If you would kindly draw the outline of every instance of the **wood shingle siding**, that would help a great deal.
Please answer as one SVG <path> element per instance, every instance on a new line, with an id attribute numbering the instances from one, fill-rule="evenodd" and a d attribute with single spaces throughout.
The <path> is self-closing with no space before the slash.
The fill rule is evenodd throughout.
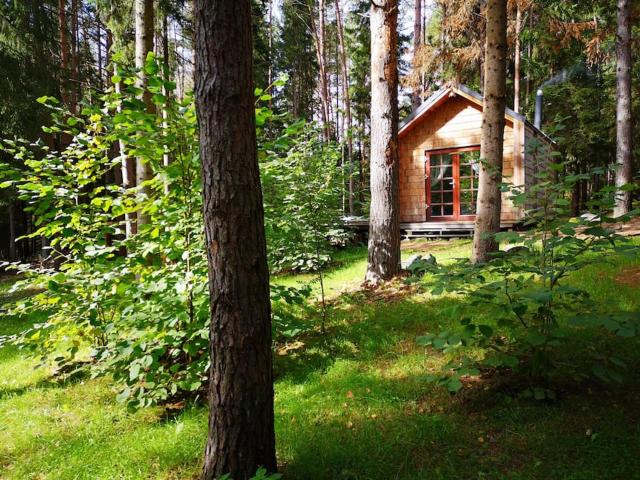
<path id="1" fill-rule="evenodd" d="M 450 87 L 436 94 L 419 109 L 401 124 L 399 137 L 400 187 L 400 221 L 405 223 L 428 222 L 427 209 L 427 174 L 425 161 L 430 151 L 447 149 L 447 151 L 468 147 L 479 147 L 481 142 L 482 108 L 482 100 L 478 94 L 461 86 Z M 529 125 L 523 117 L 507 109 L 504 142 L 503 180 L 516 185 L 532 184 L 539 165 L 528 165 L 526 159 L 527 134 L 534 135 L 546 145 L 550 152 L 553 143 L 546 136 Z M 513 205 L 508 193 L 504 193 L 502 199 L 502 221 L 508 223 L 516 223 L 523 218 L 524 210 Z"/>

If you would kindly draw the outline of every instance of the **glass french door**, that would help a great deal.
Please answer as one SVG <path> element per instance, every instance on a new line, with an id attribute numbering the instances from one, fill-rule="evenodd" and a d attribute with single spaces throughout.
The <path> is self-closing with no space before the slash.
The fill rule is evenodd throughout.
<path id="1" fill-rule="evenodd" d="M 479 160 L 479 147 L 468 147 L 470 148 L 431 151 L 427 152 L 426 164 L 426 197 L 427 219 L 440 220 L 470 220 L 475 217 L 478 186 Z"/>

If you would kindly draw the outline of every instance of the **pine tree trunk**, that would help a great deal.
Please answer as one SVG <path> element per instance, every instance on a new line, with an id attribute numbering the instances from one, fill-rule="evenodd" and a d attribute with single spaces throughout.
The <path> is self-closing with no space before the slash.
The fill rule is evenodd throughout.
<path id="1" fill-rule="evenodd" d="M 398 83 L 397 60 L 397 19 L 398 15 L 397 0 L 382 0 L 371 3 L 371 136 L 370 175 L 371 201 L 369 221 L 368 267 L 364 282 L 377 284 L 396 275 L 400 269 L 399 193 L 398 152 L 398 108 L 397 99 Z"/>
<path id="2" fill-rule="evenodd" d="M 69 44 L 66 14 L 66 0 L 58 0 L 58 7 L 59 36 L 60 46 L 60 53 L 61 89 L 61 95 L 63 103 L 68 107 L 70 103 L 69 92 L 69 81 L 68 77 L 69 73 L 69 56 L 70 58 Z"/>
<path id="3" fill-rule="evenodd" d="M 153 52 L 154 28 L 154 4 L 153 0 L 135 0 L 135 29 L 136 33 L 135 46 L 135 67 L 139 70 L 137 87 L 144 89 L 142 99 L 148 113 L 154 113 L 155 109 L 152 101 L 150 92 L 146 89 L 147 83 L 147 77 L 144 71 L 147 56 L 149 52 Z M 153 173 L 150 164 L 141 158 L 136 158 L 136 184 L 141 192 L 148 198 L 151 196 L 151 190 L 148 186 L 142 184 L 153 178 Z M 148 224 L 150 220 L 146 213 L 139 211 L 137 217 L 138 226 Z"/>
<path id="4" fill-rule="evenodd" d="M 422 0 L 414 0 L 414 28 L 413 32 L 414 38 L 414 69 L 416 64 L 416 56 L 422 43 Z M 420 106 L 422 99 L 422 85 L 420 84 L 414 88 L 412 95 L 412 110 L 415 111 Z"/>
<path id="5" fill-rule="evenodd" d="M 311 27 L 315 45 L 319 71 L 319 87 L 321 106 L 321 117 L 323 124 L 324 141 L 329 142 L 333 136 L 331 125 L 331 103 L 327 73 L 326 51 L 325 47 L 326 41 L 325 14 L 325 0 L 319 0 L 318 9 L 318 26 L 315 25 L 313 10 L 310 17 L 312 23 Z"/>
<path id="6" fill-rule="evenodd" d="M 164 72 L 163 77 L 166 82 L 170 82 L 170 68 L 169 39 L 168 16 L 166 12 L 164 12 L 162 26 L 162 51 Z M 168 110 L 166 107 L 162 109 L 162 127 L 165 132 L 165 136 L 169 134 L 169 117 Z M 163 154 L 163 166 L 165 169 L 169 167 L 171 160 L 168 144 L 163 147 L 165 151 Z M 172 101 L 172 92 L 163 87 L 163 93 L 166 99 L 166 103 Z M 169 183 L 165 180 L 164 187 L 164 193 L 169 194 Z"/>
<path id="7" fill-rule="evenodd" d="M 520 35 L 522 27 L 522 13 L 519 5 L 516 5 L 516 22 L 515 26 L 514 67 L 514 94 L 513 109 L 516 113 L 520 113 L 520 74 L 521 52 L 521 46 Z"/>
<path id="8" fill-rule="evenodd" d="M 632 123 L 631 80 L 632 63 L 631 48 L 630 13 L 630 0 L 617 0 L 617 17 L 618 21 L 616 41 L 617 68 L 616 72 L 617 88 L 616 102 L 617 106 L 616 112 L 617 132 L 616 165 L 616 187 L 617 191 L 614 212 L 615 217 L 628 213 L 631 207 L 631 196 L 629 191 L 622 191 L 618 189 L 632 182 Z"/>
<path id="9" fill-rule="evenodd" d="M 473 263 L 482 263 L 487 261 L 491 252 L 497 251 L 498 245 L 494 236 L 500 229 L 501 203 L 501 191 L 504 137 L 506 95 L 507 15 L 506 0 L 488 0 L 484 71 L 484 86 L 483 115 L 481 139 L 481 157 L 482 163 L 479 175 L 479 187 L 473 244 L 472 259 Z"/>
<path id="10" fill-rule="evenodd" d="M 80 99 L 80 79 L 79 70 L 80 66 L 79 51 L 78 0 L 72 0 L 71 5 L 71 88 L 71 103 L 70 108 L 71 112 L 76 113 Z"/>
<path id="11" fill-rule="evenodd" d="M 355 215 L 355 184 L 354 179 L 355 163 L 353 147 L 351 104 L 349 89 L 349 73 L 347 65 L 346 47 L 344 39 L 344 28 L 341 15 L 340 0 L 335 0 L 336 16 L 336 26 L 338 35 L 340 60 L 341 66 L 343 99 L 345 110 L 345 122 L 344 127 L 347 146 L 347 153 L 349 165 L 349 170 L 348 185 L 349 197 L 348 202 L 350 215 Z"/>
<path id="12" fill-rule="evenodd" d="M 203 208 L 208 261 L 211 314 L 210 347 L 211 358 L 209 399 L 210 413 L 208 438 L 202 479 L 211 480 L 228 472 L 236 480 L 245 480 L 251 477 L 260 465 L 274 472 L 276 468 L 273 399 L 270 305 L 263 208 L 256 147 L 252 69 L 252 41 L 250 0 L 196 0 L 195 23 L 196 103 L 199 122 L 204 204 Z"/>

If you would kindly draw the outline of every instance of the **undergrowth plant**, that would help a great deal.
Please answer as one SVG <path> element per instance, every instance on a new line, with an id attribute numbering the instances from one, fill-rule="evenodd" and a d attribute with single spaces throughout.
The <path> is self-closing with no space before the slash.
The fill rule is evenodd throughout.
<path id="1" fill-rule="evenodd" d="M 43 238 L 48 257 L 40 264 L 16 263 L 5 265 L 23 275 L 13 288 L 39 292 L 10 304 L 6 313 L 25 317 L 36 314 L 45 319 L 13 337 L 0 340 L 11 341 L 39 356 L 43 365 L 54 365 L 59 375 L 111 375 L 116 382 L 119 400 L 136 409 L 171 399 L 194 398 L 205 388 L 208 370 L 209 307 L 201 203 L 200 169 L 195 108 L 191 94 L 181 99 L 166 93 L 175 91 L 176 85 L 168 80 L 162 67 L 151 54 L 145 67 L 150 93 L 159 115 L 145 110 L 134 71 L 124 71 L 112 79 L 124 87 L 118 93 L 114 87 L 74 115 L 61 109 L 57 99 L 46 97 L 39 100 L 52 110 L 53 125 L 45 129 L 64 146 L 55 150 L 42 142 L 30 143 L 18 140 L 3 140 L 1 148 L 24 168 L 2 168 L 1 187 L 16 189 L 36 221 L 37 229 L 30 237 Z M 274 340 L 293 338 L 309 327 L 303 317 L 310 288 L 272 287 Z M 155 177 L 146 182 L 148 195 L 138 187 L 124 189 L 116 179 L 123 161 L 128 156 L 151 165 Z M 281 144 L 307 143 L 307 126 L 290 129 L 282 125 Z M 147 225 L 138 224 L 137 233 L 125 237 L 125 214 L 134 215 L 142 213 L 151 219 Z M 261 149 L 263 163 L 277 162 L 278 153 Z M 260 106 L 257 117 L 271 114 Z M 265 93 L 258 90 L 258 102 Z M 289 184 L 279 183 L 283 191 Z"/>
<path id="2" fill-rule="evenodd" d="M 593 194 L 588 206 L 590 212 L 576 218 L 570 217 L 570 195 L 575 183 L 588 178 L 588 174 L 563 176 L 559 181 L 554 177 L 565 169 L 563 163 L 553 162 L 536 174 L 536 183 L 525 192 L 517 188 L 507 187 L 515 204 L 523 209 L 527 208 L 523 231 L 501 232 L 494 236 L 504 248 L 483 265 L 474 265 L 465 259 L 447 267 L 427 261 L 413 266 L 422 274 L 426 273 L 434 294 L 450 293 L 457 294 L 456 305 L 447 312 L 460 318 L 460 329 L 427 334 L 416 339 L 420 345 L 432 347 L 450 355 L 451 360 L 443 367 L 441 373 L 430 377 L 454 392 L 464 387 L 461 379 L 491 372 L 511 375 L 512 379 L 525 383 L 521 393 L 538 399 L 555 398 L 552 379 L 569 377 L 578 382 L 593 376 L 605 382 L 621 381 L 620 369 L 626 366 L 621 356 L 598 347 L 598 336 L 581 336 L 583 330 L 596 329 L 604 335 L 635 337 L 639 332 L 638 313 L 618 311 L 614 306 L 595 302 L 587 290 L 576 286 L 570 279 L 579 275 L 584 268 L 595 263 L 606 262 L 609 255 L 637 255 L 637 249 L 618 234 L 612 224 L 627 221 L 629 217 L 613 219 L 610 215 L 615 189 L 611 186 Z M 567 360 L 562 354 L 568 346 L 582 344 L 588 363 Z M 483 320 L 488 314 L 493 317 L 491 322 Z"/>

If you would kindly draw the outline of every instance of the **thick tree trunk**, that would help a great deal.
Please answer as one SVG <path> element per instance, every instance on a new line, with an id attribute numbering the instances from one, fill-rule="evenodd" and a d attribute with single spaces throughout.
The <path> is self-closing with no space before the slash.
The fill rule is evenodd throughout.
<path id="1" fill-rule="evenodd" d="M 520 113 L 520 79 L 521 47 L 520 35 L 522 27 L 522 13 L 519 5 L 516 5 L 515 43 L 514 50 L 514 95 L 513 108 L 516 113 Z"/>
<path id="2" fill-rule="evenodd" d="M 355 184 L 354 179 L 355 163 L 353 147 L 351 104 L 349 89 L 349 75 L 344 37 L 344 28 L 341 15 L 340 0 L 335 0 L 336 16 L 336 26 L 338 35 L 340 60 L 341 66 L 343 99 L 345 110 L 345 117 L 344 126 L 347 149 L 347 153 L 349 164 L 348 190 L 349 196 L 348 203 L 350 216 L 355 214 Z"/>
<path id="3" fill-rule="evenodd" d="M 487 7 L 487 25 L 486 29 L 483 116 L 481 140 L 481 157 L 482 163 L 479 176 L 479 186 L 473 243 L 472 260 L 475 263 L 487 262 L 490 253 L 497 250 L 498 246 L 494 236 L 500 229 L 501 203 L 501 192 L 506 96 L 507 15 L 506 0 L 489 0 Z"/>
<path id="4" fill-rule="evenodd" d="M 252 49 L 250 0 L 196 0 L 195 23 L 196 103 L 199 121 L 204 203 L 203 207 L 208 261 L 211 312 L 210 345 L 211 358 L 209 399 L 210 415 L 203 479 L 211 480 L 229 472 L 235 480 L 245 480 L 251 477 L 260 465 L 274 472 L 276 468 L 274 426 L 269 285 L 262 199 L 256 145 L 252 72 Z"/>
<path id="5" fill-rule="evenodd" d="M 614 210 L 614 216 L 620 216 L 628 213 L 631 208 L 631 196 L 629 191 L 618 190 L 632 181 L 632 125 L 631 74 L 632 66 L 630 20 L 631 0 L 617 0 L 617 17 L 618 21 L 616 41 L 617 66 L 616 77 L 617 83 L 616 110 L 617 132 L 616 167 L 616 202 Z"/>
<path id="6" fill-rule="evenodd" d="M 414 0 L 414 28 L 413 32 L 414 38 L 414 69 L 416 64 L 416 57 L 420 47 L 422 44 L 422 32 L 423 28 L 422 23 L 422 0 Z M 414 88 L 412 95 L 412 110 L 415 111 L 420 105 L 422 101 L 422 85 L 420 81 L 420 84 Z"/>
<path id="7" fill-rule="evenodd" d="M 154 113 L 154 106 L 150 94 L 147 90 L 147 77 L 144 71 L 146 60 L 148 53 L 153 51 L 154 29 L 154 4 L 153 0 L 135 0 L 135 29 L 136 33 L 135 46 L 135 67 L 139 70 L 137 87 L 144 89 L 142 99 L 148 113 Z M 139 188 L 140 192 L 148 199 L 151 195 L 151 190 L 148 185 L 143 184 L 153 178 L 153 172 L 149 163 L 141 158 L 137 158 L 136 163 L 136 184 Z M 138 226 L 150 223 L 149 215 L 139 210 L 137 218 Z"/>
<path id="8" fill-rule="evenodd" d="M 370 178 L 371 198 L 368 255 L 368 265 L 365 282 L 375 284 L 392 277 L 400 271 L 399 197 L 398 148 L 397 140 L 398 130 L 398 108 L 397 99 L 398 83 L 397 60 L 397 27 L 398 7 L 397 0 L 382 0 L 371 3 L 371 133 Z"/>

